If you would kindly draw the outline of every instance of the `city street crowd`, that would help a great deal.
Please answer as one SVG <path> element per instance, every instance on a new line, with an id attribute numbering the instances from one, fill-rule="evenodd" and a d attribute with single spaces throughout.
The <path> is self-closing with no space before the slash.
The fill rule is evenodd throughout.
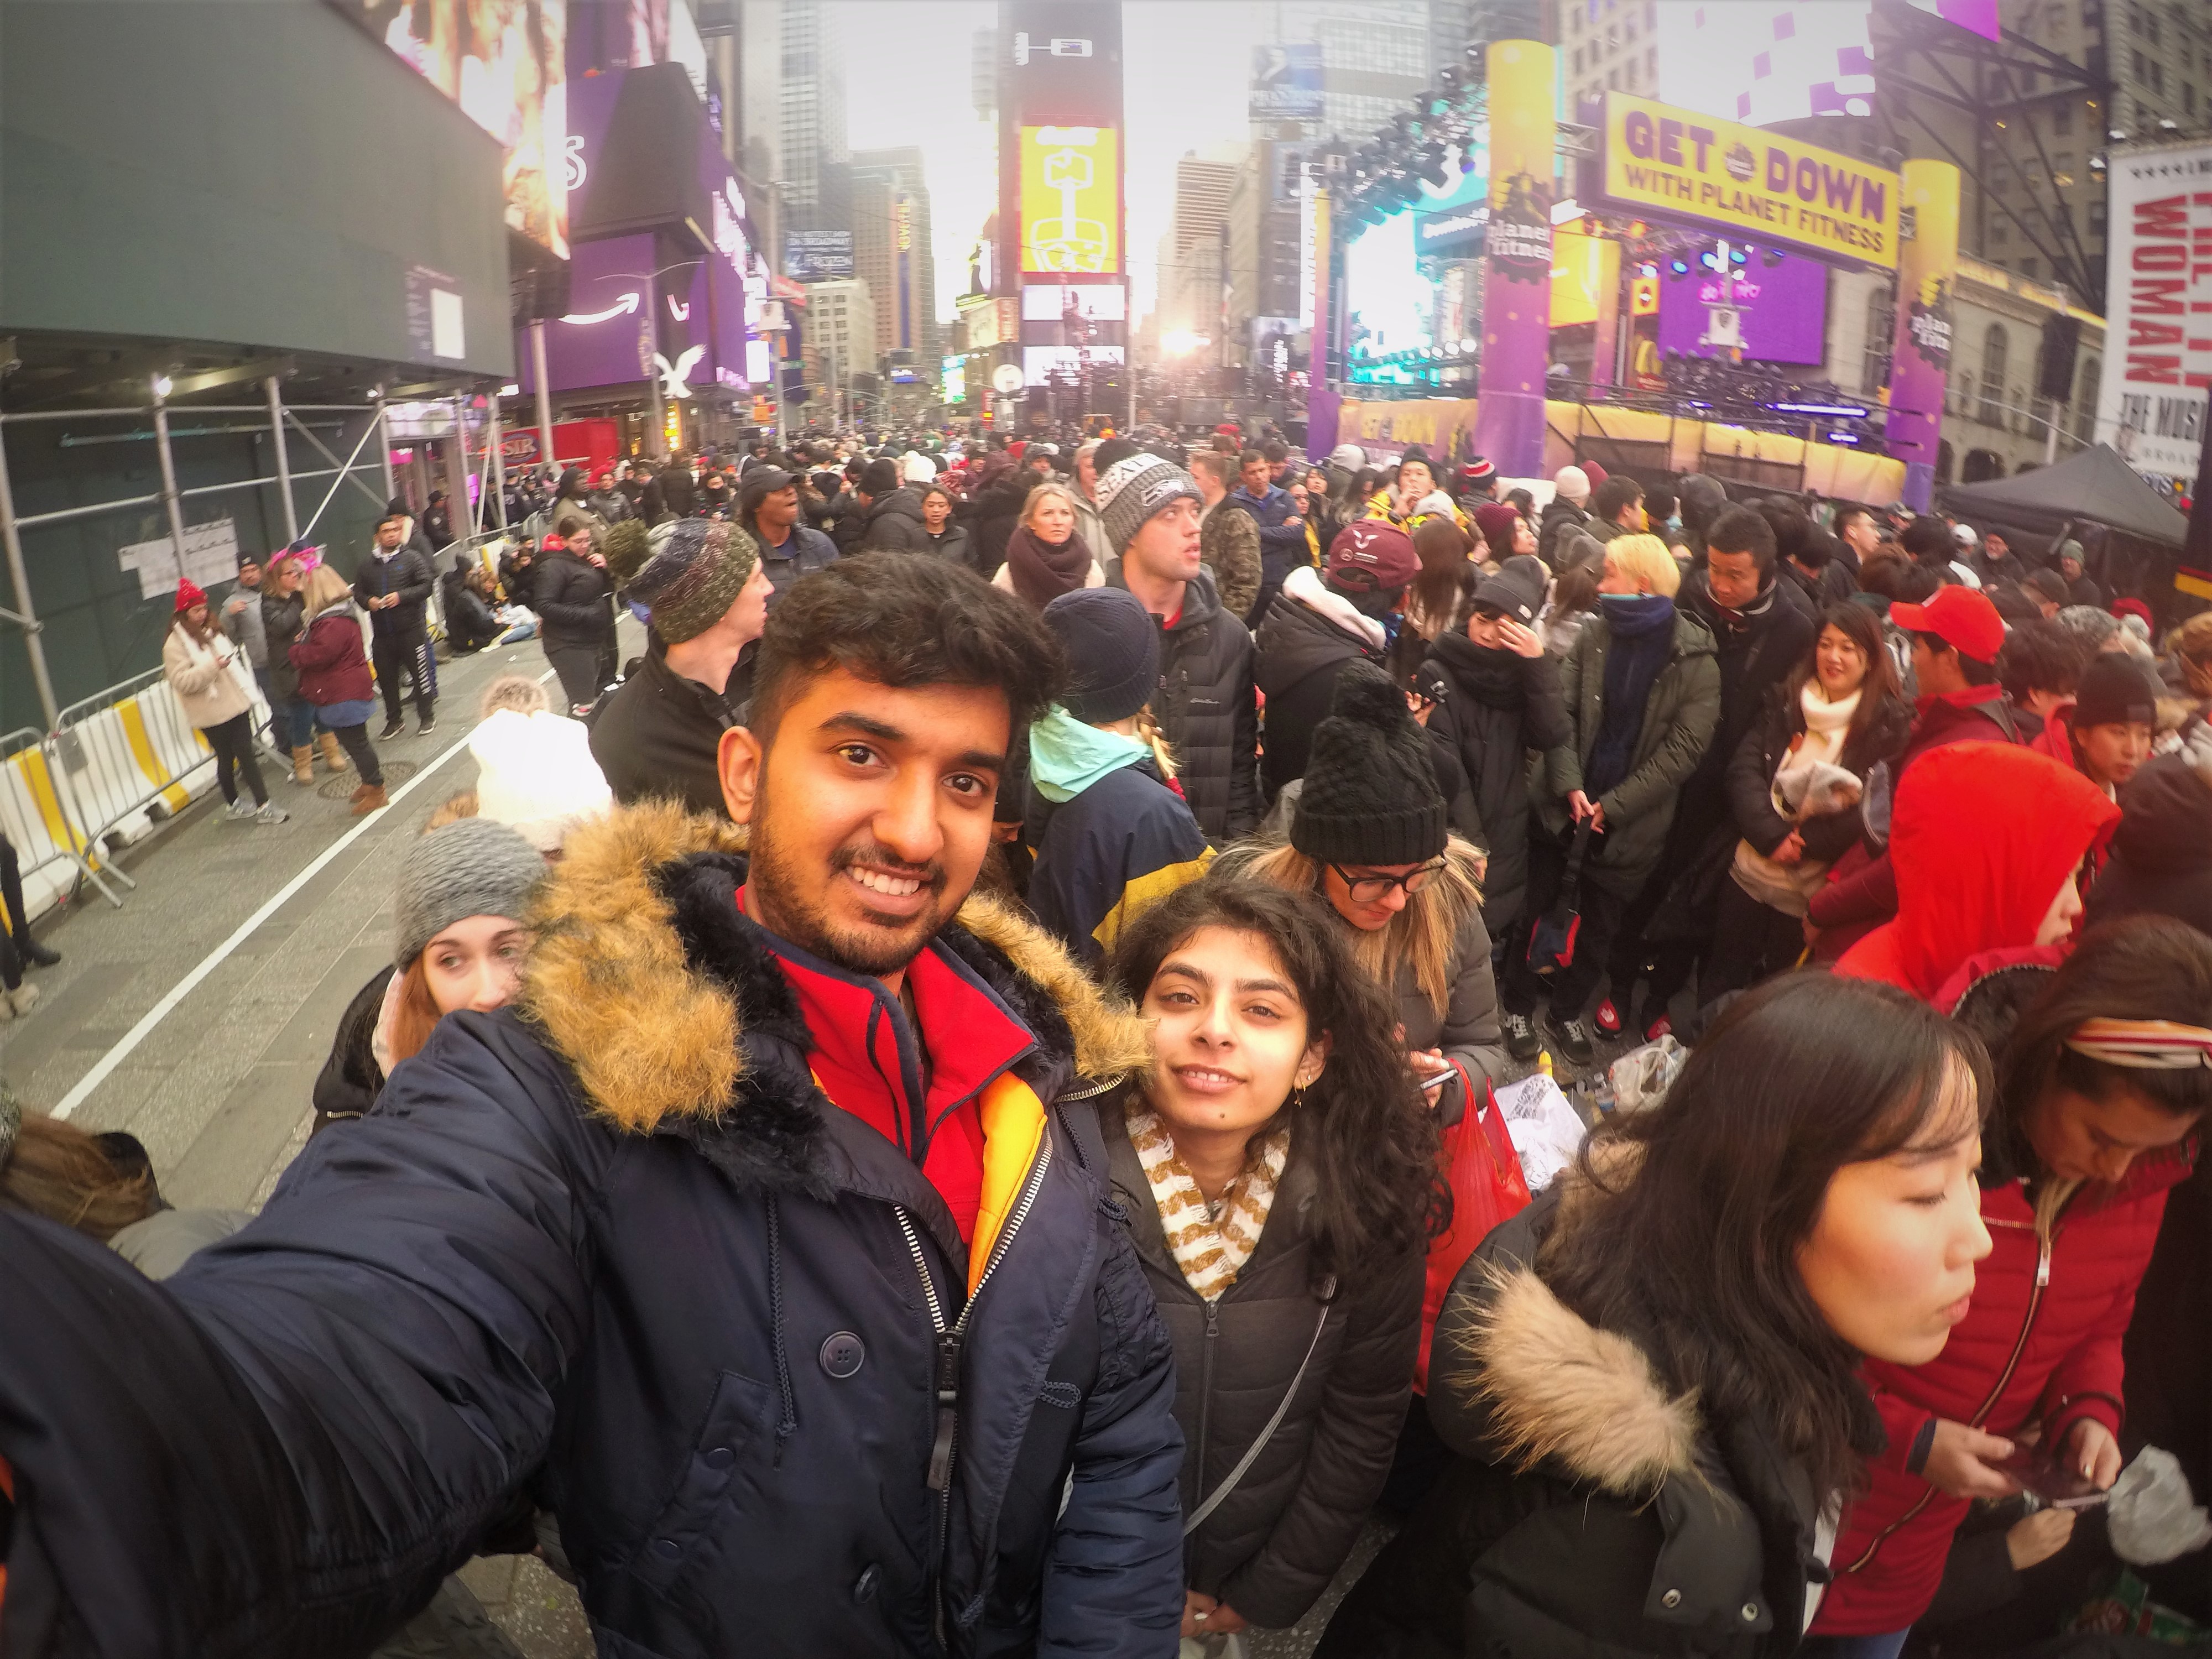
<path id="1" fill-rule="evenodd" d="M 498 542 L 396 501 L 367 549 L 278 548 L 218 599 L 182 584 L 163 664 L 238 818 L 282 824 L 255 748 L 357 778 L 356 813 L 386 805 L 375 742 L 435 726 L 439 660 L 535 637 L 557 685 L 495 678 L 468 738 L 479 774 L 410 840 L 393 900 L 393 957 L 351 1002 L 313 1091 L 314 1133 L 259 1215 L 171 1208 L 142 1148 L 0 1100 L 0 1654 L 320 1656 L 504 1650 L 450 1576 L 476 1553 L 535 1552 L 576 1586 L 604 1656 L 1240 1656 L 1337 1591 L 1323 1656 L 2127 1655 L 2212 1632 L 2212 1201 L 2197 1155 L 2212 1091 L 2212 611 L 2178 623 L 2105 588 L 2100 550 L 1893 508 L 1568 465 L 1547 480 L 1347 443 L 1310 463 L 1271 429 L 1208 433 L 836 434 L 514 480 Z M 1514 1103 L 1542 1097 L 1578 1115 L 1565 1168 L 1523 1167 Z M 1348 1587 L 1347 1561 L 1378 1519 L 1389 1541 Z M 618 608 L 647 626 L 642 653 L 619 661 Z M 231 660 L 241 653 L 270 708 L 263 732 Z M 36 960 L 0 945 L 9 992 Z"/>

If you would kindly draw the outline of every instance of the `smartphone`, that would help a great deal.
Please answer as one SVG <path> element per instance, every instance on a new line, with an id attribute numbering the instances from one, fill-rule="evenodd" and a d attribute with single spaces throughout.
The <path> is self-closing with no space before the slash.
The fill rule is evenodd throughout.
<path id="1" fill-rule="evenodd" d="M 2036 1447 L 2017 1447 L 2012 1456 L 1992 1465 L 2051 1507 L 2079 1510 L 2103 1504 L 2110 1495 L 2077 1471 L 2057 1464 Z"/>

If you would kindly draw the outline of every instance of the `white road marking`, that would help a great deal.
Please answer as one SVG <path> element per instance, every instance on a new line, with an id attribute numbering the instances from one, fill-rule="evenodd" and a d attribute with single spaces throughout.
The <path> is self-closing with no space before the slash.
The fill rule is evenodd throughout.
<path id="1" fill-rule="evenodd" d="M 182 978 L 112 1046 L 52 1110 L 53 1119 L 66 1120 L 177 1006 L 270 917 L 385 815 L 468 744 L 465 734 L 391 793 L 386 806 L 365 816 L 282 887 Z M 538 678 L 541 684 L 553 678 L 550 669 Z"/>

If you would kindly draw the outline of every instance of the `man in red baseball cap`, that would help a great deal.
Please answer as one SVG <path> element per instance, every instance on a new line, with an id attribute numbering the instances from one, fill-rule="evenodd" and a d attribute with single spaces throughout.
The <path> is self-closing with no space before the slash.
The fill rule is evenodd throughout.
<path id="1" fill-rule="evenodd" d="M 1909 744 L 1896 769 L 1897 775 L 1925 750 L 1959 741 L 2023 741 L 2000 682 L 1996 664 L 2007 629 L 1992 601 L 1984 592 L 1947 584 L 1923 605 L 1899 602 L 1891 607 L 1890 620 L 1913 636 L 1912 661 L 1917 691 L 1917 716 Z"/>

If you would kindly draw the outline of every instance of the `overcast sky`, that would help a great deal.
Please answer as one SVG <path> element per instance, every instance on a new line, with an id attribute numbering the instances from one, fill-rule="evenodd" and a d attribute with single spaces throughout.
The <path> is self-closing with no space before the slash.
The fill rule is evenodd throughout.
<path id="1" fill-rule="evenodd" d="M 975 117 L 970 93 L 970 58 L 975 32 L 994 26 L 997 7 L 990 0 L 835 0 L 847 68 L 849 144 L 856 149 L 920 144 L 931 197 L 939 313 L 948 319 L 967 284 L 969 255 L 984 221 L 996 206 L 995 130 Z M 1141 316 L 1152 307 L 1158 244 L 1170 222 L 1175 161 L 1185 153 L 1247 137 L 1246 92 L 1250 47 L 1261 36 L 1261 8 L 1254 0 L 1126 0 L 1124 6 L 1127 239 L 1133 313 Z"/>

